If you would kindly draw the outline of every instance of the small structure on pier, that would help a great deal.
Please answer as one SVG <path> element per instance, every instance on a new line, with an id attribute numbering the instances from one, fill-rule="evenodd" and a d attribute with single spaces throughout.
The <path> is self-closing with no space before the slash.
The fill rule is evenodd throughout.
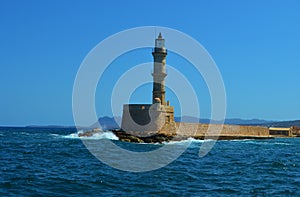
<path id="1" fill-rule="evenodd" d="M 273 136 L 294 137 L 299 137 L 300 135 L 300 127 L 293 126 L 291 127 L 270 127 L 269 130 L 269 134 Z"/>

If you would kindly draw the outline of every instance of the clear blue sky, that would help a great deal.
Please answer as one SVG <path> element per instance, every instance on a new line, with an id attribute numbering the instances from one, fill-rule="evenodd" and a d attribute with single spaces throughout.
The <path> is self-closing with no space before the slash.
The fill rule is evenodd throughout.
<path id="1" fill-rule="evenodd" d="M 164 26 L 177 29 L 195 38 L 205 47 L 214 59 L 220 70 L 225 84 L 227 96 L 227 118 L 233 118 L 279 120 L 300 119 L 300 88 L 300 1 L 295 0 L 279 1 L 274 0 L 270 1 L 253 0 L 243 1 L 236 0 L 194 1 L 69 1 L 31 1 L 1 0 L 0 5 L 0 103 L 0 125 L 56 124 L 61 125 L 73 125 L 72 108 L 72 91 L 74 79 L 78 69 L 83 59 L 92 48 L 108 36 L 123 30 L 138 26 Z M 143 62 L 152 61 L 152 55 L 139 55 Z M 100 115 L 110 115 L 105 109 L 96 112 Z M 204 108 L 203 116 L 209 117 L 209 110 Z M 174 61 L 170 55 L 168 62 Z M 102 98 L 97 96 L 100 103 Z"/>

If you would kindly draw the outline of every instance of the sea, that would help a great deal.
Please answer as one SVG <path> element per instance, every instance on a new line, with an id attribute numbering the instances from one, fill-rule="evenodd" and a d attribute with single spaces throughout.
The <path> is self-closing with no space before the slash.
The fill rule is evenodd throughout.
<path id="1" fill-rule="evenodd" d="M 95 144 L 109 142 L 133 152 L 145 152 L 159 149 L 168 144 L 138 144 L 120 141 L 110 131 L 83 139 L 79 137 L 75 128 L 18 128 L 0 127 L 0 196 L 124 196 L 300 196 L 300 138 L 280 138 L 265 140 L 239 140 L 217 141 L 209 152 L 204 156 L 199 156 L 199 149 L 206 140 L 199 140 L 189 139 L 189 144 L 185 151 L 176 159 L 167 165 L 157 169 L 139 172 L 135 172 L 118 169 L 102 161 L 91 153 L 84 143 L 84 139 Z M 123 158 L 124 155 L 120 154 L 116 151 L 104 150 L 114 158 Z M 168 142 L 184 147 L 185 142 Z"/>

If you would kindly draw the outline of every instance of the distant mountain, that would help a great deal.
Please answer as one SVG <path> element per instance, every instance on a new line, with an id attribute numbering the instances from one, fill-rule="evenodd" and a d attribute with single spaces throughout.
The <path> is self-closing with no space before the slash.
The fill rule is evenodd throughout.
<path id="1" fill-rule="evenodd" d="M 91 128 L 95 128 L 99 127 L 99 123 L 100 125 L 103 130 L 107 130 L 118 129 L 119 127 L 118 122 L 121 126 L 121 117 L 112 117 L 104 116 L 106 117 L 101 117 L 98 119 L 98 123 L 96 123 L 92 125 L 91 124 Z"/>
<path id="2" fill-rule="evenodd" d="M 243 119 L 226 119 L 225 122 L 226 124 L 241 125 L 263 125 L 272 123 L 275 121 L 269 121 L 258 119 L 245 119 L 247 120 Z"/>
<path id="3" fill-rule="evenodd" d="M 285 121 L 273 122 L 265 125 L 265 126 L 272 127 L 287 127 L 296 126 L 300 127 L 300 120 L 294 120 L 290 121 Z"/>
<path id="4" fill-rule="evenodd" d="M 248 120 L 240 119 L 225 119 L 224 123 L 226 124 L 241 125 L 260 125 L 272 123 L 275 121 L 269 121 L 258 119 L 252 119 Z M 222 122 L 217 120 L 203 119 L 199 119 L 195 117 L 188 116 L 184 116 L 182 117 L 175 117 L 175 121 L 177 122 L 181 122 L 198 123 L 202 123 L 206 124 L 211 123 L 215 123 L 217 124 Z"/>
<path id="5" fill-rule="evenodd" d="M 24 127 L 29 128 L 75 128 L 75 126 L 68 126 L 54 125 L 29 125 Z"/>

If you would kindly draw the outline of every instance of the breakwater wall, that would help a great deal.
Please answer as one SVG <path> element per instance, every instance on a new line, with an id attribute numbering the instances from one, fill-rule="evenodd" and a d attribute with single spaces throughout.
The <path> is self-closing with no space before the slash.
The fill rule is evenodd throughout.
<path id="1" fill-rule="evenodd" d="M 201 139 L 228 140 L 241 139 L 269 139 L 274 138 L 269 135 L 269 130 L 267 127 L 251 126 L 228 125 L 214 124 L 208 124 L 186 123 L 174 123 L 165 124 L 159 131 L 153 131 L 139 132 L 133 131 L 115 130 L 111 131 L 122 141 L 140 143 L 160 143 L 168 141 L 175 141 L 182 140 L 190 138 Z"/>
<path id="2" fill-rule="evenodd" d="M 206 124 L 188 123 L 176 122 L 174 128 L 174 125 L 165 125 L 159 132 L 159 133 L 167 135 L 174 135 L 183 137 L 187 137 L 204 138 L 205 136 L 216 137 L 222 137 L 226 138 L 226 137 L 230 138 L 231 137 L 241 138 L 254 137 L 252 138 L 259 137 L 257 138 L 264 137 L 270 137 L 269 133 L 269 129 L 267 127 L 253 126 L 228 125 L 224 124 L 225 125 L 217 124 Z"/>

